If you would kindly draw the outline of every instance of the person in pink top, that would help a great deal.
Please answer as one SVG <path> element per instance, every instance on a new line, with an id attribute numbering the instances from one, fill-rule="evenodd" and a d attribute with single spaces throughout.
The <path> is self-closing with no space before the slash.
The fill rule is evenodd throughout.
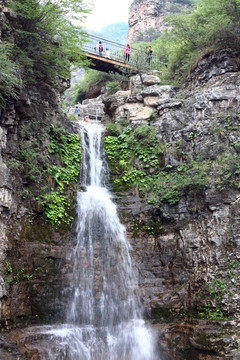
<path id="1" fill-rule="evenodd" d="M 131 51 L 130 46 L 128 43 L 124 50 L 124 54 L 125 60 L 129 61 L 130 59 Z"/>

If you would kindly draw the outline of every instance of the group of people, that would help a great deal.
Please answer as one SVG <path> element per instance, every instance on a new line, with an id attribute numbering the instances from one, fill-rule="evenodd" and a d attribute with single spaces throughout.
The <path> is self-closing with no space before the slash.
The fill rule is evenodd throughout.
<path id="1" fill-rule="evenodd" d="M 128 61 L 129 63 L 131 54 L 131 49 L 129 44 L 127 44 L 124 50 L 124 55 L 125 61 Z M 148 46 L 146 53 L 147 57 L 146 55 L 146 62 L 150 65 L 152 57 L 152 51 L 153 53 L 151 46 Z"/>
<path id="2" fill-rule="evenodd" d="M 101 41 L 99 41 L 99 42 L 94 48 L 95 52 L 99 52 L 98 53 L 99 56 L 103 56 L 103 54 L 104 50 L 103 45 Z M 110 50 L 107 48 L 106 47 L 105 53 L 105 57 L 107 58 L 111 58 Z"/>
<path id="3" fill-rule="evenodd" d="M 124 49 L 124 54 L 123 52 L 124 57 L 124 61 L 130 62 L 131 52 L 131 48 L 129 44 L 128 43 Z M 101 40 L 94 48 L 95 52 L 99 52 L 98 53 L 99 56 L 103 56 L 104 48 Z M 146 63 L 148 63 L 150 65 L 152 57 L 152 50 L 151 46 L 148 46 L 146 53 Z M 107 48 L 106 47 L 105 53 L 105 57 L 107 58 L 111 58 L 110 50 Z"/>

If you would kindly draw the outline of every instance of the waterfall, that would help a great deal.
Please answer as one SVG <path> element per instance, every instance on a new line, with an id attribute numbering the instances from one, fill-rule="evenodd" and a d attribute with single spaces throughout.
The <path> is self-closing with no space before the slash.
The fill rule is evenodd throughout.
<path id="1" fill-rule="evenodd" d="M 52 346 L 42 357 L 43 359 L 58 360 L 155 360 L 151 330 L 146 327 L 141 315 L 142 311 L 137 294 L 138 287 L 137 279 L 131 259 L 131 247 L 127 240 L 124 227 L 119 220 L 116 206 L 113 202 L 111 195 L 104 183 L 107 176 L 107 171 L 105 166 L 102 139 L 104 127 L 100 124 L 87 123 L 80 125 L 82 143 L 81 188 L 85 191 L 79 191 L 77 195 L 77 201 L 74 249 L 71 258 L 73 269 L 71 284 L 71 297 L 66 312 L 66 324 L 54 328 L 50 327 L 44 333 L 51 334 Z"/>

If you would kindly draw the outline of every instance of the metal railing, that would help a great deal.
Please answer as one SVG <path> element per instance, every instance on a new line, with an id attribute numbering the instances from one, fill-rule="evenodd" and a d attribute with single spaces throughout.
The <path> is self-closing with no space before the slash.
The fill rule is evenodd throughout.
<path id="1" fill-rule="evenodd" d="M 75 114 L 74 112 L 75 108 L 74 106 L 69 112 L 75 116 L 80 120 L 84 120 L 85 117 L 88 116 L 92 119 L 91 120 L 101 121 L 105 116 L 106 115 L 103 110 L 104 109 L 94 109 L 96 110 L 90 109 L 81 105 L 78 105 L 79 109 L 80 109 L 80 113 L 79 114 Z"/>
<path id="2" fill-rule="evenodd" d="M 93 35 L 89 35 L 88 39 L 89 39 L 87 43 L 85 43 L 82 49 L 84 51 L 91 54 L 97 55 L 99 56 L 98 46 L 100 40 L 103 46 L 103 51 L 101 55 L 103 58 L 110 59 L 120 62 L 123 64 L 128 64 L 132 66 L 137 67 L 141 64 L 141 68 L 145 66 L 153 69 L 155 65 L 160 62 L 157 56 L 152 55 L 151 57 L 150 64 L 148 63 L 147 58 L 147 51 L 141 51 L 137 49 L 131 48 L 131 55 L 129 61 L 125 60 L 124 53 L 125 46 L 104 38 L 97 36 Z M 110 53 L 110 56 L 105 52 L 107 48 Z"/>

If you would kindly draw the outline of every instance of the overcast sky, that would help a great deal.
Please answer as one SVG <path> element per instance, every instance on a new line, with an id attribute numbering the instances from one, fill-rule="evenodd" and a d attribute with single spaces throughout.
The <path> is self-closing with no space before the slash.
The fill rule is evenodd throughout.
<path id="1" fill-rule="evenodd" d="M 91 14 L 88 15 L 85 21 L 85 26 L 88 30 L 92 30 L 99 31 L 107 25 L 118 22 L 128 22 L 128 7 L 132 4 L 133 0 L 92 0 L 94 7 Z"/>

